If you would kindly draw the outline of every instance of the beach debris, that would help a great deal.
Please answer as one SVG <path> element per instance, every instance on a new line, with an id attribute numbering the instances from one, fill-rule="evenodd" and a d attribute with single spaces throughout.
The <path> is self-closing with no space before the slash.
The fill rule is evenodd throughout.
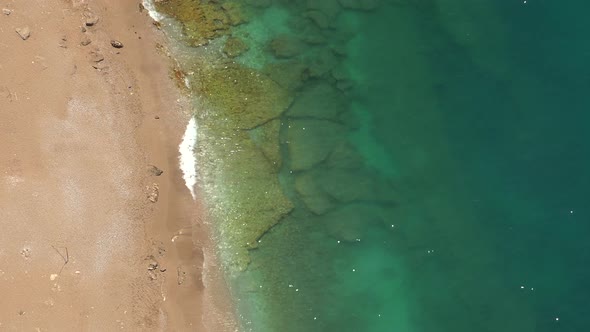
<path id="1" fill-rule="evenodd" d="M 159 169 L 159 168 L 153 165 L 148 165 L 148 172 L 153 175 L 155 176 L 159 176 L 163 174 L 163 170 Z"/>
<path id="2" fill-rule="evenodd" d="M 30 30 L 28 26 L 25 26 L 27 27 L 17 28 L 15 30 L 17 33 L 21 38 L 21 39 L 26 40 L 30 37 Z"/>
<path id="3" fill-rule="evenodd" d="M 179 266 L 177 268 L 177 283 L 178 285 L 182 285 L 184 282 L 186 278 L 186 272 L 181 268 L 183 267 Z"/>
<path id="4" fill-rule="evenodd" d="M 3 8 L 2 11 L 3 14 L 8 16 L 8 14 L 9 16 L 12 12 L 13 11 L 7 8 Z"/>
<path id="5" fill-rule="evenodd" d="M 86 36 L 84 36 L 81 41 L 80 44 L 80 45 L 85 46 L 89 45 L 91 42 L 91 40 Z"/>
<path id="6" fill-rule="evenodd" d="M 51 274 L 50 276 L 50 280 L 53 281 L 58 277 L 58 274 Z"/>
<path id="7" fill-rule="evenodd" d="M 59 45 L 62 48 L 67 48 L 67 36 L 63 35 L 60 40 Z"/>
<path id="8" fill-rule="evenodd" d="M 113 47 L 116 48 L 123 48 L 123 44 L 120 41 L 116 40 L 111 40 L 110 42 Z"/>
<path id="9" fill-rule="evenodd" d="M 23 248 L 20 253 L 21 253 L 21 254 L 25 259 L 29 259 L 31 254 L 31 250 L 28 248 Z"/>
<path id="10" fill-rule="evenodd" d="M 62 271 L 69 261 L 69 255 L 68 248 L 66 247 L 62 247 L 63 250 L 64 248 L 64 253 L 61 251 L 56 247 L 52 245 L 52 247 L 60 256 L 63 259 L 64 263 L 61 268 L 58 274 L 61 274 Z"/>
<path id="11" fill-rule="evenodd" d="M 151 187 L 149 186 L 145 187 L 148 191 L 148 195 L 147 197 L 150 202 L 155 203 L 158 201 L 159 195 L 159 186 L 155 183 L 153 183 Z"/>
<path id="12" fill-rule="evenodd" d="M 148 265 L 148 270 L 156 270 L 159 266 L 158 262 L 152 257 L 150 257 L 150 261 Z"/>

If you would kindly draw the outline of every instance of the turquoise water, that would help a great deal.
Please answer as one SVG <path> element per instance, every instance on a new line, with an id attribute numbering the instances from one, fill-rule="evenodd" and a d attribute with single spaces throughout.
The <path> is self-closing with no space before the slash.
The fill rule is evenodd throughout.
<path id="1" fill-rule="evenodd" d="M 375 11 L 345 9 L 335 0 L 312 1 L 246 1 L 257 5 L 249 24 L 239 25 L 233 33 L 250 44 L 250 50 L 234 59 L 246 67 L 261 70 L 293 92 L 294 99 L 289 109 L 280 115 L 280 134 L 271 144 L 279 144 L 282 161 L 278 174 L 282 190 L 295 208 L 259 238 L 257 248 L 249 248 L 250 265 L 230 277 L 246 331 L 521 331 L 590 331 L 587 297 L 590 293 L 589 198 L 590 140 L 587 128 L 590 118 L 589 20 L 585 19 L 585 2 L 482 0 L 383 0 Z M 291 80 L 264 68 L 270 64 L 292 69 L 304 63 L 304 77 Z M 286 38 L 280 53 L 267 44 L 278 35 L 303 40 L 302 44 Z"/>
<path id="2" fill-rule="evenodd" d="M 295 213 L 265 236 L 252 261 L 274 271 L 258 275 L 262 285 L 282 279 L 286 290 L 277 301 L 286 303 L 270 313 L 283 316 L 268 331 L 580 331 L 589 330 L 590 323 L 585 316 L 588 287 L 588 174 L 588 96 L 587 34 L 590 30 L 578 6 L 542 1 L 456 1 L 409 2 L 405 5 L 383 5 L 378 13 L 354 14 L 356 35 L 348 44 L 349 56 L 345 63 L 361 82 L 352 104 L 360 114 L 370 114 L 374 142 L 359 134 L 356 141 L 368 161 L 396 186 L 393 203 L 359 203 L 337 218 L 360 218 L 365 225 L 360 242 L 339 242 L 320 226 L 327 218 Z M 382 215 L 384 220 L 374 222 L 372 214 Z M 300 289 L 295 293 L 289 284 Z"/>

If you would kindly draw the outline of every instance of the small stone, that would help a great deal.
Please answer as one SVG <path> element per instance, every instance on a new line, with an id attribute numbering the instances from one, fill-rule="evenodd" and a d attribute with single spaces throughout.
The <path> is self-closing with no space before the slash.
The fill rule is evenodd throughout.
<path id="1" fill-rule="evenodd" d="M 148 165 L 148 172 L 153 175 L 156 176 L 161 176 L 159 175 L 163 174 L 163 170 L 162 170 L 157 167 L 153 165 Z"/>
<path id="2" fill-rule="evenodd" d="M 91 40 L 86 36 L 84 36 L 81 41 L 80 43 L 82 46 L 86 46 L 90 44 L 91 42 Z"/>
<path id="3" fill-rule="evenodd" d="M 157 269 L 159 265 L 157 261 L 153 260 L 148 264 L 148 270 L 155 270 Z"/>
<path id="4" fill-rule="evenodd" d="M 83 26 L 80 27 L 81 32 L 83 32 L 83 33 L 87 31 L 87 29 Z"/>
<path id="5" fill-rule="evenodd" d="M 2 11 L 3 14 L 8 16 L 9 15 L 12 13 L 12 10 L 5 8 L 3 8 Z"/>
<path id="6" fill-rule="evenodd" d="M 156 115 L 155 117 L 154 115 L 154 119 L 160 119 L 160 117 Z"/>
<path id="7" fill-rule="evenodd" d="M 98 16 L 93 15 L 91 16 L 86 18 L 85 25 L 88 26 L 93 26 L 97 24 L 99 20 Z"/>
<path id="8" fill-rule="evenodd" d="M 22 28 L 16 28 L 15 30 L 18 34 L 23 40 L 27 40 L 30 36 L 30 31 L 29 27 L 24 27 Z"/>
<path id="9" fill-rule="evenodd" d="M 111 40 L 111 45 L 115 48 L 122 48 L 123 46 L 123 44 L 119 41 L 115 40 Z"/>

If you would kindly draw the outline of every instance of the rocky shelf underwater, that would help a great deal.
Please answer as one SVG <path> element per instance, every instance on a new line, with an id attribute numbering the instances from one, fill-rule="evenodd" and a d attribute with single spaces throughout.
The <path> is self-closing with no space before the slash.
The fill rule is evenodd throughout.
<path id="1" fill-rule="evenodd" d="M 432 65 L 439 61 L 455 69 L 460 66 L 440 54 L 451 54 L 459 60 L 477 59 L 468 65 L 500 75 L 502 67 L 489 67 L 490 55 L 473 46 L 474 41 L 463 32 L 473 21 L 452 19 L 469 17 L 493 26 L 502 26 L 494 20 L 494 8 L 486 1 L 467 7 L 452 1 L 344 0 L 216 0 L 160 0 L 144 4 L 159 11 L 158 23 L 174 41 L 161 50 L 178 61 L 170 76 L 192 96 L 198 128 L 197 149 L 198 185 L 204 193 L 219 250 L 246 331 L 392 331 L 431 331 L 447 323 L 444 331 L 467 331 L 474 326 L 486 326 L 491 331 L 507 331 L 508 322 L 519 331 L 532 331 L 529 316 L 518 310 L 524 301 L 506 289 L 499 271 L 488 267 L 500 264 L 475 221 L 479 212 L 462 202 L 471 201 L 472 191 L 465 185 L 464 168 L 455 157 L 456 142 L 451 142 L 446 111 L 457 105 L 443 97 L 452 83 L 446 81 L 449 74 Z M 505 306 L 488 308 L 490 294 Z M 487 39 L 485 45 L 497 47 L 503 40 Z M 461 57 L 465 48 L 473 52 L 472 57 Z"/>

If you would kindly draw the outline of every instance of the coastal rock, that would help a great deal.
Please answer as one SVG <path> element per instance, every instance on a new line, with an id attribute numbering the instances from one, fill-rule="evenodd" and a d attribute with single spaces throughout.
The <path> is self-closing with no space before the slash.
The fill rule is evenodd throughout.
<path id="1" fill-rule="evenodd" d="M 330 20 L 336 18 L 340 12 L 341 12 L 342 8 L 338 2 L 338 0 L 320 0 L 322 1 L 314 0 L 307 0 L 306 6 L 308 10 L 316 10 L 322 12 Z"/>
<path id="2" fill-rule="evenodd" d="M 337 146 L 346 139 L 347 131 L 345 127 L 332 121 L 303 119 L 289 119 L 288 138 L 288 149 L 291 160 L 291 169 L 294 171 L 307 170 L 325 160 L 334 149 Z"/>
<path id="3" fill-rule="evenodd" d="M 272 40 L 270 43 L 270 48 L 275 57 L 283 59 L 288 58 L 294 57 L 298 55 L 302 54 L 305 48 L 305 44 L 301 40 L 296 37 L 288 35 L 280 35 Z"/>
<path id="4" fill-rule="evenodd" d="M 221 7 L 225 12 L 229 20 L 229 25 L 236 26 L 248 22 L 244 12 L 241 7 L 241 5 L 237 2 L 226 2 L 221 5 Z"/>
<path id="5" fill-rule="evenodd" d="M 397 200 L 397 195 L 392 184 L 386 179 L 368 170 L 363 168 L 355 170 L 349 169 L 324 169 L 317 173 L 316 180 L 319 187 L 324 192 L 337 201 L 344 203 L 356 201 L 368 201 L 394 204 Z"/>
<path id="6" fill-rule="evenodd" d="M 286 113 L 290 117 L 296 118 L 299 117 L 307 117 L 337 121 L 338 115 L 347 109 L 347 99 L 342 92 L 325 82 L 319 83 L 305 87 L 301 93 L 296 98 L 293 104 Z"/>
<path id="7" fill-rule="evenodd" d="M 326 161 L 325 166 L 329 169 L 338 169 L 336 168 L 345 169 L 349 169 L 354 170 L 359 169 L 365 166 L 365 162 L 363 158 L 356 148 L 349 142 L 345 141 L 338 145 L 330 155 Z"/>
<path id="8" fill-rule="evenodd" d="M 315 173 L 311 172 L 305 172 L 305 173 L 297 175 L 294 186 L 296 191 L 304 203 L 310 211 L 317 215 L 321 215 L 334 208 L 336 205 L 335 201 L 326 193 L 321 189 L 317 182 L 317 177 Z"/>
<path id="9" fill-rule="evenodd" d="M 326 228 L 328 234 L 341 241 L 353 242 L 362 241 L 365 237 L 369 228 L 377 226 L 381 226 L 385 224 L 384 219 L 387 218 L 387 209 L 373 205 L 358 203 L 360 204 L 349 204 L 328 213 L 320 217 L 319 220 Z"/>
<path id="10" fill-rule="evenodd" d="M 234 37 L 229 37 L 226 41 L 225 45 L 224 46 L 223 51 L 228 57 L 233 58 L 237 57 L 246 52 L 249 50 L 249 46 L 242 40 L 240 38 Z"/>
<path id="11" fill-rule="evenodd" d="M 328 73 L 335 67 L 339 64 L 339 60 L 333 52 L 328 48 L 323 48 L 321 51 L 313 55 L 308 58 L 309 66 L 309 71 L 310 77 L 320 77 Z"/>
<path id="12" fill-rule="evenodd" d="M 262 8 L 266 8 L 271 6 L 273 1 L 271 0 L 245 0 L 245 3 L 250 6 Z"/>
<path id="13" fill-rule="evenodd" d="M 111 40 L 110 43 L 112 47 L 116 48 L 120 49 L 118 48 L 123 48 L 123 44 L 120 41 L 116 40 Z"/>
<path id="14" fill-rule="evenodd" d="M 280 151 L 279 135 L 281 126 L 281 121 L 278 119 L 274 119 L 264 124 L 249 131 L 251 138 L 258 148 L 260 148 L 264 155 L 276 169 L 277 171 L 280 169 L 282 162 Z"/>
<path id="15" fill-rule="evenodd" d="M 368 11 L 369 10 L 374 10 L 378 8 L 380 4 L 380 0 L 338 0 L 342 7 L 347 9 L 358 10 Z"/>
<path id="16" fill-rule="evenodd" d="M 324 29 L 328 28 L 330 25 L 330 20 L 328 16 L 324 13 L 322 11 L 316 10 L 312 10 L 307 12 L 306 12 L 305 16 L 312 20 L 319 28 Z"/>
<path id="17" fill-rule="evenodd" d="M 205 127 L 201 129 L 205 133 L 204 137 L 207 141 L 202 144 L 209 146 L 209 150 L 203 152 L 199 157 L 201 168 L 206 174 L 202 177 L 212 179 L 217 179 L 212 189 L 212 199 L 218 197 L 222 198 L 213 202 L 211 211 L 215 219 L 220 221 L 216 228 L 225 234 L 223 246 L 227 248 L 226 252 L 231 256 L 225 257 L 236 270 L 245 270 L 250 260 L 248 250 L 257 247 L 259 239 L 293 209 L 293 204 L 284 194 L 277 175 L 277 169 L 265 156 L 245 130 L 224 132 L 225 125 L 218 126 L 217 123 L 209 121 L 208 125 L 211 129 Z M 231 136 L 226 134 L 230 132 L 234 132 Z M 223 159 L 223 163 L 218 162 Z"/>
<path id="18" fill-rule="evenodd" d="M 30 30 L 28 26 L 20 28 L 16 28 L 15 30 L 22 40 L 27 40 L 30 36 Z"/>
<path id="19" fill-rule="evenodd" d="M 81 40 L 80 45 L 85 46 L 89 45 L 91 42 L 91 41 L 87 36 L 83 36 Z"/>
<path id="20" fill-rule="evenodd" d="M 99 19 L 99 17 L 98 16 L 94 14 L 89 12 L 85 12 L 84 14 L 85 18 L 85 25 L 91 27 L 89 26 L 94 26 L 98 23 Z"/>
<path id="21" fill-rule="evenodd" d="M 280 116 L 292 102 L 292 98 L 289 92 L 267 76 L 235 63 L 226 65 L 222 68 L 216 68 L 201 73 L 202 92 L 219 112 L 215 115 L 229 128 L 242 129 L 252 129 Z M 195 71 L 200 70 L 195 67 Z"/>
<path id="22" fill-rule="evenodd" d="M 303 64 L 301 62 L 292 60 L 292 61 L 273 62 L 266 65 L 262 70 L 266 74 L 274 81 L 287 90 L 293 91 L 300 88 L 307 79 L 306 71 L 307 67 Z"/>
<path id="23" fill-rule="evenodd" d="M 228 4 L 221 5 L 216 1 L 210 1 L 201 3 L 197 6 L 183 1 L 162 1 L 155 3 L 157 10 L 176 19 L 182 26 L 182 31 L 188 43 L 193 46 L 200 46 L 208 44 L 210 40 L 229 34 L 231 26 L 244 22 L 240 12 L 240 7 Z"/>

